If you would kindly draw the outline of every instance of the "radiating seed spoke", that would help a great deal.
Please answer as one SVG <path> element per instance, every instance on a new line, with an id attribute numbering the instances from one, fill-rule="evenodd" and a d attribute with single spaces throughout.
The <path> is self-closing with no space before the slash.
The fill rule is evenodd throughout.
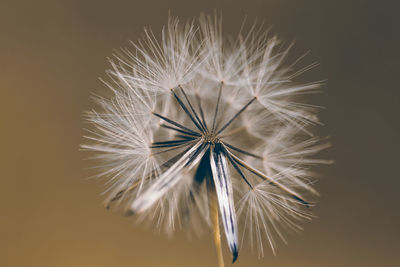
<path id="1" fill-rule="evenodd" d="M 154 115 L 173 125 L 179 128 L 180 128 L 185 131 L 197 136 L 200 136 L 200 134 L 180 124 L 172 120 L 165 117 L 160 114 L 153 112 Z"/>
<path id="2" fill-rule="evenodd" d="M 181 90 L 181 91 L 185 98 L 188 104 L 190 109 L 194 115 L 195 117 L 195 118 L 201 127 L 203 132 L 207 131 L 206 130 L 206 129 L 193 107 L 189 99 L 182 86 L 180 84 L 179 87 Z"/>
<path id="3" fill-rule="evenodd" d="M 202 122 L 205 128 L 206 132 L 208 132 L 208 127 L 204 116 L 204 112 L 201 104 L 201 100 L 199 95 L 197 93 L 195 96 L 197 101 L 200 112 L 200 117 L 201 115 Z"/>
<path id="4" fill-rule="evenodd" d="M 242 178 L 249 186 L 252 190 L 253 188 L 253 187 L 247 179 L 243 173 L 240 168 L 233 159 L 230 155 L 229 153 L 224 146 L 225 145 L 222 145 L 224 154 L 225 154 L 232 165 L 238 173 Z"/>
<path id="5" fill-rule="evenodd" d="M 257 97 L 253 97 L 250 101 L 235 114 L 226 124 L 222 127 L 221 128 L 218 132 L 217 130 L 217 134 L 219 134 L 227 128 L 245 109 L 247 109 L 248 106 L 253 103 L 256 98 Z"/>
<path id="6" fill-rule="evenodd" d="M 300 202 L 308 207 L 310 206 L 308 202 L 306 201 L 298 194 L 284 185 L 280 183 L 274 179 L 265 175 L 265 174 L 252 167 L 240 159 L 227 149 L 227 151 L 234 161 L 238 164 L 254 174 L 259 177 L 265 180 L 270 181 L 271 184 L 278 187 L 282 190 L 287 193 L 293 198 L 299 202 Z"/>
<path id="7" fill-rule="evenodd" d="M 260 156 L 247 151 L 243 150 L 232 145 L 225 142 L 223 142 L 224 145 L 238 152 L 246 155 L 251 156 L 258 159 L 262 159 L 264 158 Z"/>
<path id="8" fill-rule="evenodd" d="M 216 101 L 216 106 L 214 114 L 212 128 L 212 132 L 216 131 L 215 130 L 216 124 L 216 120 L 218 113 L 219 109 L 219 105 L 221 97 L 223 85 L 223 81 L 222 83 L 221 81 L 218 93 L 217 102 Z"/>
<path id="9" fill-rule="evenodd" d="M 201 132 L 203 132 L 203 130 L 202 128 L 197 121 L 193 116 L 186 106 L 179 97 L 174 91 L 175 90 L 171 90 L 175 98 L 181 107 L 193 123 L 198 129 Z"/>
<path id="10" fill-rule="evenodd" d="M 197 136 L 197 137 L 201 135 L 194 132 L 190 132 L 182 130 L 178 128 L 176 128 L 172 126 L 164 124 L 159 125 L 164 128 L 173 130 L 180 133 L 191 136 Z"/>

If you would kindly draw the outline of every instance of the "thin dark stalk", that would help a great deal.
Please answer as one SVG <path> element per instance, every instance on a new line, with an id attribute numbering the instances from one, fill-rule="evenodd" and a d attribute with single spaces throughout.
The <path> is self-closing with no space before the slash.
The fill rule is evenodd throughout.
<path id="1" fill-rule="evenodd" d="M 169 125 L 163 124 L 160 125 L 160 126 L 165 128 L 173 130 L 178 132 L 189 136 L 193 136 L 197 137 L 201 135 L 199 134 L 194 132 L 190 132 L 182 130 L 178 128 L 173 127 Z"/>
<path id="2" fill-rule="evenodd" d="M 152 143 L 151 148 L 158 148 L 169 147 L 173 147 L 179 145 L 183 143 L 189 143 L 187 142 L 192 141 L 195 139 L 183 139 L 181 140 L 176 140 L 166 141 L 156 142 Z"/>
<path id="3" fill-rule="evenodd" d="M 238 164 L 257 176 L 263 179 L 268 181 L 273 185 L 278 187 L 287 193 L 293 198 L 299 202 L 309 207 L 309 203 L 302 198 L 302 197 L 292 190 L 288 188 L 274 179 L 267 176 L 263 173 L 252 167 L 243 161 L 228 150 L 227 151 L 234 161 Z"/>
<path id="4" fill-rule="evenodd" d="M 205 128 L 206 132 L 208 132 L 208 127 L 205 119 L 204 114 L 201 103 L 201 100 L 198 94 L 196 94 L 196 97 L 195 95 L 197 101 L 200 112 L 200 117 L 201 115 L 202 122 Z"/>
<path id="5" fill-rule="evenodd" d="M 251 156 L 258 159 L 262 159 L 264 158 L 260 156 L 246 151 L 229 144 L 225 142 L 222 143 L 233 150 L 237 151 L 238 152 L 246 155 Z"/>
<path id="6" fill-rule="evenodd" d="M 182 86 L 181 85 L 177 86 L 179 87 L 186 100 L 188 104 L 190 109 L 194 115 L 197 121 L 201 127 L 203 132 L 205 131 L 205 128 L 202 122 L 198 116 L 196 111 L 194 109 L 189 99 Z"/>
<path id="7" fill-rule="evenodd" d="M 193 123 L 201 132 L 203 132 L 202 128 L 190 112 L 186 106 L 178 96 L 172 89 L 171 91 L 175 98 L 181 107 Z"/>
<path id="8" fill-rule="evenodd" d="M 231 136 L 240 132 L 241 131 L 246 130 L 247 128 L 246 126 L 243 126 L 236 128 L 224 134 L 219 136 L 221 138 L 223 138 Z"/>
<path id="9" fill-rule="evenodd" d="M 153 112 L 154 115 L 162 119 L 175 126 L 193 134 L 194 135 L 199 136 L 201 135 L 192 130 L 176 122 L 161 115 L 157 113 Z"/>
<path id="10" fill-rule="evenodd" d="M 192 140 L 192 141 L 185 143 L 179 144 L 181 145 L 175 145 L 177 146 L 173 147 L 163 150 L 153 153 L 151 154 L 156 155 L 164 153 L 178 149 L 182 147 L 184 147 L 192 144 L 196 142 L 198 140 Z"/>
<path id="11" fill-rule="evenodd" d="M 217 133 L 218 134 L 219 134 L 229 126 L 243 111 L 252 103 L 253 103 L 256 98 L 257 97 L 254 97 L 243 107 L 228 121 Z"/>
<path id="12" fill-rule="evenodd" d="M 215 130 L 215 125 L 218 112 L 219 108 L 219 105 L 221 97 L 222 90 L 223 84 L 223 82 L 221 82 L 219 89 L 217 100 L 216 106 L 214 114 L 213 122 L 212 127 L 212 132 L 216 131 Z"/>
<path id="13" fill-rule="evenodd" d="M 240 168 L 235 162 L 229 154 L 224 146 L 222 146 L 223 148 L 223 152 L 227 157 L 230 162 L 235 169 L 242 178 L 248 185 L 252 190 L 253 188 L 253 187 L 249 181 L 247 179 L 243 173 Z"/>
<path id="14" fill-rule="evenodd" d="M 195 136 L 190 136 L 183 134 L 176 134 L 175 137 L 176 137 L 187 140 L 193 140 L 199 137 Z"/>

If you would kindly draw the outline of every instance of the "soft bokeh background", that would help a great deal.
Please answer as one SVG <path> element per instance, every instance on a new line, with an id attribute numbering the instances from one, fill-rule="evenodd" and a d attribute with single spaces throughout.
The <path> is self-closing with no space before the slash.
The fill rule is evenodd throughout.
<path id="1" fill-rule="evenodd" d="M 319 61 L 321 66 L 306 75 L 308 80 L 328 79 L 325 92 L 318 101 L 328 108 L 321 113 L 326 126 L 321 133 L 330 135 L 334 147 L 326 154 L 337 161 L 335 165 L 322 169 L 324 176 L 317 186 L 322 195 L 314 211 L 318 218 L 304 226 L 305 232 L 288 236 L 289 246 L 281 244 L 276 258 L 268 249 L 265 258 L 258 260 L 248 247 L 243 248 L 236 266 L 400 266 L 399 149 L 399 55 L 398 8 L 388 4 L 396 1 L 288 1 L 284 0 L 264 1 L 249 0 L 237 1 L 158 1 L 150 0 L 86 1 L 80 0 L 58 1 L 4 1 L 0 2 L 0 81 L 1 151 L 0 204 L 0 266 L 86 266 L 215 266 L 216 262 L 211 235 L 198 240 L 189 240 L 180 232 L 171 240 L 140 225 L 136 225 L 133 220 L 105 210 L 101 205 L 102 183 L 84 179 L 89 174 L 83 169 L 87 166 L 84 153 L 78 151 L 83 132 L 82 112 L 92 107 L 88 92 L 105 89 L 98 79 L 108 67 L 106 60 L 116 48 L 127 45 L 128 40 L 137 40 L 145 25 L 151 25 L 157 33 L 166 21 L 168 11 L 183 18 L 195 17 L 201 12 L 211 12 L 216 8 L 223 12 L 225 25 L 229 31 L 238 28 L 246 14 L 251 19 L 260 18 L 286 41 L 297 40 L 293 55 L 298 56 L 309 50 L 308 62 Z M 230 256 L 225 247 L 226 265 L 230 266 Z"/>

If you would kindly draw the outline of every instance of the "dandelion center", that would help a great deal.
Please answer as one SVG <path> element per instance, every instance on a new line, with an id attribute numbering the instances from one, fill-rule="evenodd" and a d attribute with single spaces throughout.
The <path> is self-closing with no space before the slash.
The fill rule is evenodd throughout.
<path id="1" fill-rule="evenodd" d="M 218 136 L 215 135 L 215 133 L 209 133 L 205 132 L 207 133 L 203 133 L 202 137 L 204 141 L 205 142 L 210 144 L 214 144 L 219 142 L 219 140 Z"/>

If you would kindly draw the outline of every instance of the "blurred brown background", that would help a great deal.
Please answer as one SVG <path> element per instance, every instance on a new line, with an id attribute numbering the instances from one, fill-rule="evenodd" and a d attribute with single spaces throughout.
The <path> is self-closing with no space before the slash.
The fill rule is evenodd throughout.
<path id="1" fill-rule="evenodd" d="M 87 180 L 85 154 L 78 151 L 83 132 L 81 113 L 91 107 L 89 92 L 105 88 L 96 77 L 103 76 L 108 66 L 106 59 L 116 49 L 139 37 L 144 26 L 151 25 L 157 33 L 166 21 L 168 11 L 183 18 L 195 17 L 201 12 L 212 12 L 215 8 L 222 10 L 225 27 L 237 30 L 246 14 L 252 21 L 256 16 L 273 26 L 273 31 L 288 42 L 296 38 L 296 45 L 292 54 L 298 56 L 311 49 L 307 60 L 320 62 L 320 66 L 306 75 L 308 80 L 328 79 L 325 93 L 318 100 L 328 108 L 321 113 L 326 126 L 321 133 L 331 135 L 333 146 L 327 155 L 336 160 L 336 164 L 323 169 L 324 177 L 316 186 L 322 195 L 315 210 L 316 220 L 305 225 L 304 233 L 288 236 L 289 245 L 280 244 L 277 258 L 267 249 L 265 258 L 258 260 L 248 247 L 243 248 L 236 266 L 400 266 L 399 149 L 399 123 L 397 107 L 399 103 L 399 25 L 397 8 L 389 5 L 392 1 L 287 1 L 283 0 L 203 1 L 106 0 L 88 1 L 79 0 L 61 1 L 4 1 L 0 2 L 0 27 L 1 157 L 0 266 L 207 266 L 215 266 L 216 262 L 211 235 L 199 240 L 189 240 L 180 232 L 171 240 L 140 225 L 135 225 L 133 220 L 105 210 L 101 205 L 102 182 Z M 226 265 L 230 266 L 230 256 L 226 249 Z"/>

